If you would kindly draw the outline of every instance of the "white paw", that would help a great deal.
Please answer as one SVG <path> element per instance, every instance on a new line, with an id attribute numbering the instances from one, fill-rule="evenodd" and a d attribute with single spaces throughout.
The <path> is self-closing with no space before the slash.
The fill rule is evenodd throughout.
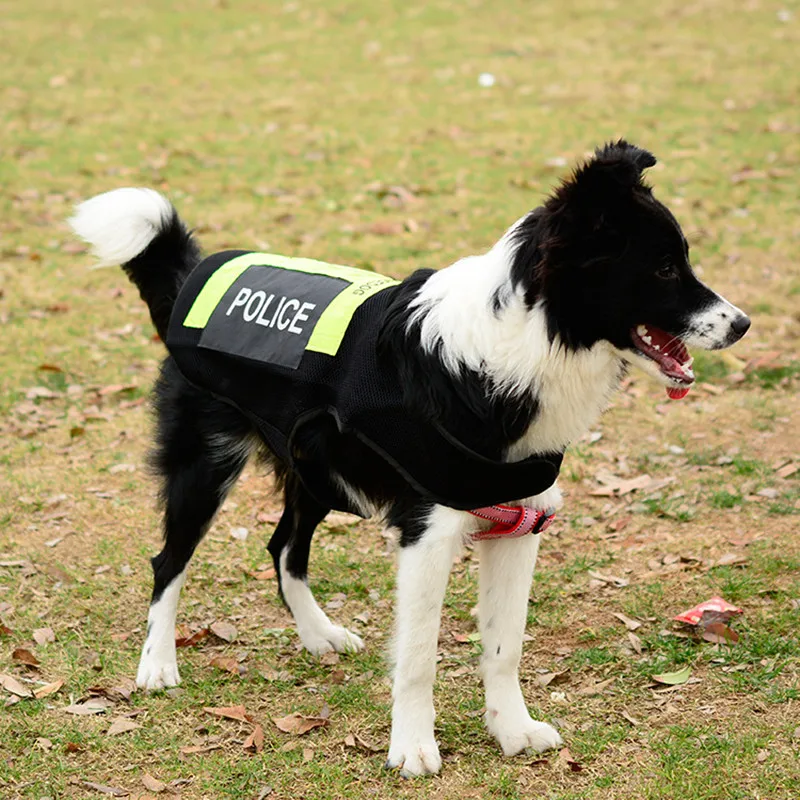
<path id="1" fill-rule="evenodd" d="M 401 776 L 407 778 L 436 774 L 441 770 L 441 759 L 436 741 L 431 737 L 429 738 L 411 738 L 406 741 L 398 741 L 393 737 L 390 747 L 386 767 L 391 768 L 400 768 Z"/>
<path id="2" fill-rule="evenodd" d="M 180 682 L 176 658 L 174 653 L 170 658 L 170 654 L 158 653 L 154 647 L 148 654 L 146 648 L 140 660 L 136 681 L 138 687 L 150 691 L 155 691 L 166 688 L 177 686 Z"/>
<path id="3" fill-rule="evenodd" d="M 359 636 L 341 626 L 331 625 L 322 630 L 308 631 L 299 631 L 300 638 L 305 648 L 314 655 L 319 656 L 327 652 L 335 651 L 342 653 L 364 651 L 364 642 Z"/>
<path id="4" fill-rule="evenodd" d="M 535 751 L 540 752 L 561 746 L 564 742 L 558 732 L 549 724 L 533 720 L 530 716 L 512 721 L 504 718 L 501 714 L 488 711 L 485 719 L 488 730 L 497 739 L 505 756 L 513 756 L 529 748 Z"/>

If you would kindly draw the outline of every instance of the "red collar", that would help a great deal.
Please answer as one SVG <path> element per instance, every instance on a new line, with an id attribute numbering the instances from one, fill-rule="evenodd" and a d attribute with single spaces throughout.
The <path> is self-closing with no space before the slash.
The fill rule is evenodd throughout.
<path id="1" fill-rule="evenodd" d="M 478 541 L 500 538 L 516 538 L 524 536 L 530 533 L 538 534 L 545 530 L 552 522 L 555 516 L 554 512 L 550 510 L 537 510 L 520 506 L 494 505 L 475 509 L 468 512 L 473 515 L 495 523 L 490 529 L 476 532 L 472 534 L 472 539 Z"/>

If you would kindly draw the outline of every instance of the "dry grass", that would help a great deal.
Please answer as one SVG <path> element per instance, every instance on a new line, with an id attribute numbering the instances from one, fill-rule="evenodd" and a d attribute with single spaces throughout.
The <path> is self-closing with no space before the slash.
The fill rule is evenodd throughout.
<path id="1" fill-rule="evenodd" d="M 1 251 L 0 284 L 2 407 L 0 553 L 0 573 L 0 616 L 11 632 L 1 637 L 0 671 L 33 681 L 66 680 L 61 691 L 41 700 L 23 699 L 0 715 L 0 786 L 5 797 L 100 797 L 84 780 L 145 794 L 142 773 L 179 784 L 183 798 L 279 798 L 411 797 L 686 798 L 797 798 L 800 702 L 798 473 L 780 478 L 775 465 L 800 458 L 797 407 L 798 372 L 800 92 L 795 64 L 800 31 L 796 3 L 744 2 L 646 2 L 350 4 L 184 2 L 111 7 L 93 0 L 71 3 L 4 4 Z M 327 665 L 304 655 L 271 580 L 254 580 L 272 524 L 256 517 L 276 509 L 268 479 L 248 471 L 201 549 L 182 602 L 181 622 L 198 629 L 217 619 L 235 622 L 239 637 L 230 644 L 214 638 L 180 652 L 184 686 L 171 697 L 134 695 L 98 717 L 77 717 L 63 711 L 95 685 L 111 686 L 134 673 L 150 587 L 148 558 L 159 546 L 152 484 L 143 468 L 149 424 L 144 400 L 162 354 L 139 299 L 118 271 L 88 272 L 63 223 L 74 200 L 120 185 L 151 185 L 169 192 L 210 250 L 230 245 L 314 256 L 402 276 L 418 266 L 439 266 L 490 245 L 503 229 L 540 198 L 569 164 L 597 143 L 624 134 L 660 156 L 651 180 L 685 225 L 706 280 L 754 316 L 753 330 L 730 357 L 698 358 L 702 386 L 681 403 L 668 404 L 661 390 L 636 375 L 598 427 L 602 439 L 577 443 L 564 462 L 568 507 L 544 545 L 533 594 L 523 674 L 531 708 L 562 726 L 578 772 L 554 755 L 503 760 L 481 726 L 476 642 L 459 642 L 474 631 L 475 565 L 468 551 L 455 570 L 442 631 L 437 730 L 446 762 L 440 778 L 407 783 L 382 769 L 389 728 L 389 689 L 384 654 L 391 628 L 392 558 L 376 525 L 334 517 L 316 539 L 311 578 L 322 604 L 333 600 L 333 617 L 364 632 L 368 652 Z M 745 608 L 736 647 L 700 644 L 673 636 L 672 615 L 716 593 Z M 589 495 L 600 471 L 676 479 L 657 493 L 610 500 Z M 202 707 L 241 704 L 265 726 L 265 750 L 252 756 L 241 748 L 251 726 L 212 717 Z M 327 703 L 331 724 L 295 741 L 270 722 L 295 710 L 316 714 Z M 668 692 L 654 691 L 649 675 L 688 664 L 698 681 Z M 139 729 L 107 737 L 111 718 L 138 709 Z M 237 677 L 208 666 L 216 654 L 238 657 L 247 672 Z M 638 654 L 612 611 L 640 619 Z M 376 190 L 380 184 L 407 186 L 417 198 L 404 204 Z M 18 646 L 36 653 L 40 670 L 25 669 L 11 654 Z M 589 571 L 625 577 L 625 587 L 593 584 Z M 52 627 L 56 641 L 34 646 L 33 630 Z M 541 671 L 565 672 L 561 683 L 541 687 Z M 477 86 L 482 71 L 498 76 L 491 90 Z M 383 750 L 347 746 L 350 733 Z M 184 746 L 218 746 L 206 753 L 182 755 Z M 249 528 L 245 543 L 230 538 L 231 527 Z M 739 565 L 711 566 L 729 553 L 743 560 Z"/>

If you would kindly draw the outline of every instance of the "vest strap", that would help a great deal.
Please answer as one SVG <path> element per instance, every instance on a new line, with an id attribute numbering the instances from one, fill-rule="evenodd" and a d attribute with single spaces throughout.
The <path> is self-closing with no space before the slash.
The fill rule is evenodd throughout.
<path id="1" fill-rule="evenodd" d="M 549 509 L 545 510 L 537 510 L 520 506 L 493 505 L 468 511 L 472 515 L 495 523 L 490 529 L 476 532 L 472 534 L 472 540 L 479 541 L 501 538 L 518 538 L 531 533 L 538 534 L 548 528 L 555 517 L 555 512 Z"/>

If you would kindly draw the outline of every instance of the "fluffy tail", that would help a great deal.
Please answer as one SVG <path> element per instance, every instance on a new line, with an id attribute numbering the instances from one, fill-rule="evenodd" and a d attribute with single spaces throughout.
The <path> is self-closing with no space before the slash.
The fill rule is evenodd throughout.
<path id="1" fill-rule="evenodd" d="M 102 265 L 120 265 L 139 290 L 141 296 L 148 306 L 152 320 L 160 337 L 165 339 L 171 313 L 178 291 L 189 273 L 201 259 L 199 246 L 169 201 L 156 191 L 144 188 L 122 188 L 98 195 L 79 205 L 69 223 L 76 234 L 92 246 L 92 251 Z"/>

